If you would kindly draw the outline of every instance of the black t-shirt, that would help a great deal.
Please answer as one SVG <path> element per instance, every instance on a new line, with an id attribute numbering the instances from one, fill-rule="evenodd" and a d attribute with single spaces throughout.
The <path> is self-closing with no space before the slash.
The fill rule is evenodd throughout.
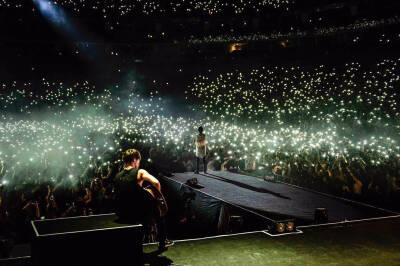
<path id="1" fill-rule="evenodd" d="M 149 212 L 153 199 L 149 193 L 144 190 L 141 186 L 139 186 L 137 181 L 138 169 L 133 168 L 125 171 L 125 169 L 116 175 L 115 180 L 116 209 L 116 213 L 120 218 L 134 222 L 140 222 Z"/>

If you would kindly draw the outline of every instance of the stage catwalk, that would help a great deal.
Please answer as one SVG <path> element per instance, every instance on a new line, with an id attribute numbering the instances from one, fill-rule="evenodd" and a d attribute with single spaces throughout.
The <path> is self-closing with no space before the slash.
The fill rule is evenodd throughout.
<path id="1" fill-rule="evenodd" d="M 202 193 L 228 203 L 272 217 L 283 216 L 297 218 L 310 223 L 314 220 L 314 213 L 316 208 L 325 207 L 328 212 L 329 222 L 335 222 L 347 220 L 352 220 L 393 215 L 391 212 L 363 205 L 356 202 L 351 202 L 298 188 L 281 183 L 269 182 L 259 178 L 223 171 L 210 171 L 206 174 L 202 173 L 196 175 L 192 172 L 186 173 L 176 173 L 171 177 L 163 177 L 168 183 L 175 182 L 179 184 L 181 188 L 187 186 L 185 181 L 196 177 L 200 186 L 192 189 L 198 193 Z"/>

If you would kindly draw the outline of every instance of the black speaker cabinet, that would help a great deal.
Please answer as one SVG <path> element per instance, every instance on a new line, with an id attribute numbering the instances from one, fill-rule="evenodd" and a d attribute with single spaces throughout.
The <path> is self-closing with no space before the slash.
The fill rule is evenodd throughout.
<path id="1" fill-rule="evenodd" d="M 34 232 L 34 238 L 31 243 L 31 256 L 33 265 L 140 265 L 142 262 L 143 250 L 142 246 L 143 234 L 143 226 L 139 224 L 127 224 L 119 223 L 116 214 L 99 215 L 64 218 L 31 221 Z"/>
<path id="2" fill-rule="evenodd" d="M 317 208 L 315 209 L 314 218 L 314 223 L 317 224 L 328 223 L 328 213 L 326 208 Z"/>

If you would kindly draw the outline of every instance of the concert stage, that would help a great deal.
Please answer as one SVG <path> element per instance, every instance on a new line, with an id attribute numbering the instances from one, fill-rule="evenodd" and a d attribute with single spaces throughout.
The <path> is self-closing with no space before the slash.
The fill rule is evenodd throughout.
<path id="1" fill-rule="evenodd" d="M 182 173 L 176 173 L 171 177 L 163 177 L 163 189 L 167 190 L 169 195 L 175 193 L 178 198 L 189 191 L 197 197 L 192 204 L 195 211 L 198 211 L 198 217 L 202 214 L 206 216 L 218 216 L 221 212 L 217 209 L 223 206 L 232 206 L 275 221 L 287 218 L 295 218 L 297 225 L 304 225 L 314 223 L 315 208 L 326 208 L 328 215 L 328 222 L 336 222 L 348 220 L 354 220 L 394 215 L 395 213 L 368 205 L 310 191 L 283 183 L 266 181 L 260 178 L 253 177 L 224 171 L 211 171 L 207 174 Z M 191 187 L 186 184 L 186 181 L 193 178 L 197 178 L 199 186 L 195 187 Z"/>
<path id="2" fill-rule="evenodd" d="M 161 177 L 162 187 L 167 197 L 170 209 L 168 217 L 176 214 L 176 204 L 182 201 L 182 196 L 191 195 L 192 214 L 196 217 L 192 223 L 191 234 L 180 240 L 169 234 L 169 238 L 175 240 L 176 244 L 164 253 L 157 252 L 157 244 L 143 244 L 143 265 L 312 265 L 331 264 L 360 265 L 396 265 L 400 259 L 400 234 L 398 229 L 400 225 L 400 216 L 377 219 L 371 217 L 394 215 L 391 212 L 309 191 L 281 183 L 265 181 L 259 178 L 226 172 L 210 172 L 209 174 L 177 173 L 170 177 Z M 126 265 L 121 259 L 125 257 L 133 260 L 131 243 L 125 246 L 130 250 L 116 248 L 126 243 L 120 240 L 130 236 L 126 234 L 116 234 L 117 230 L 133 226 L 118 223 L 113 213 L 95 216 L 36 221 L 37 236 L 42 234 L 44 238 L 51 237 L 56 251 L 61 252 L 58 257 L 53 258 L 48 249 L 43 249 L 48 254 L 42 257 L 64 262 L 69 261 L 62 252 L 67 251 L 69 255 L 83 255 L 70 250 L 78 248 L 85 251 L 86 259 L 97 258 L 97 265 Z M 242 233 L 223 235 L 217 235 L 211 228 L 219 227 L 226 216 L 237 214 L 239 209 L 245 220 L 257 222 L 260 228 L 251 233 L 249 229 Z M 273 237 L 265 230 L 270 221 L 278 220 L 283 217 L 292 217 L 304 223 L 297 228 L 304 233 Z M 34 265 L 34 247 L 32 253 L 28 245 L 24 249 L 16 247 L 10 259 L 0 259 L 0 265 Z M 81 249 L 82 243 L 87 243 L 88 239 L 68 239 L 72 240 L 66 249 L 63 234 L 89 236 L 86 231 L 95 233 L 94 238 L 102 248 L 89 250 Z M 318 207 L 328 208 L 329 221 L 334 223 L 322 225 L 313 225 L 314 211 Z M 199 186 L 190 187 L 184 183 L 190 178 L 198 178 Z M 118 241 L 103 238 L 103 234 L 97 235 L 105 230 L 112 233 L 109 237 L 118 237 Z M 213 236 L 195 238 L 197 231 L 201 231 L 202 226 L 208 230 L 200 232 L 204 236 L 208 233 Z M 178 223 L 174 225 L 181 232 L 187 225 Z M 340 222 L 346 220 L 365 219 L 349 222 Z M 91 264 L 84 261 L 85 265 Z"/>

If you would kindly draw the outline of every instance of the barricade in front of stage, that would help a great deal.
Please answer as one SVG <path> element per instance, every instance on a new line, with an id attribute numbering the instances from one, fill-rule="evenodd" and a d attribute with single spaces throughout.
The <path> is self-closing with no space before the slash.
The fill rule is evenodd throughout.
<path id="1" fill-rule="evenodd" d="M 125 224 L 119 223 L 116 214 L 98 215 L 31 221 L 34 232 L 34 238 L 31 244 L 31 251 L 32 265 L 138 265 L 142 264 L 143 254 L 142 242 L 143 238 L 143 225 L 139 225 Z"/>

